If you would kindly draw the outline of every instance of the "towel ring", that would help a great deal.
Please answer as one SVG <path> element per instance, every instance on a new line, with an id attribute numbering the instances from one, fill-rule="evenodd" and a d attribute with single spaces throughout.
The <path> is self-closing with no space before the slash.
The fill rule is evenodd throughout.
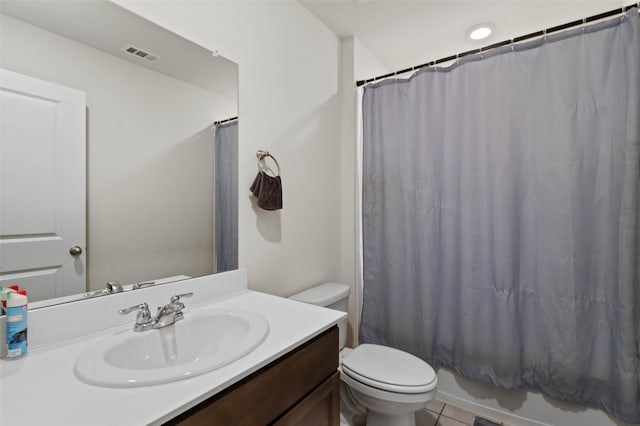
<path id="1" fill-rule="evenodd" d="M 262 162 L 266 157 L 270 157 L 275 163 L 276 164 L 278 173 L 277 176 L 280 176 L 281 172 L 281 170 L 278 162 L 276 158 L 271 154 L 267 151 L 259 150 L 256 153 L 256 154 L 258 161 L 258 162 Z"/>

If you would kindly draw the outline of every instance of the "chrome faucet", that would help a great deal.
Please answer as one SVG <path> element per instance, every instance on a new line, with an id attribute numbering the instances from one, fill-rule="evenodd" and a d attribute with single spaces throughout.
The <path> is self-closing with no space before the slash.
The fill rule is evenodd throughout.
<path id="1" fill-rule="evenodd" d="M 172 296 L 169 304 L 163 306 L 158 308 L 156 315 L 153 319 L 147 303 L 143 303 L 119 310 L 120 314 L 125 315 L 137 310 L 137 315 L 133 330 L 139 332 L 166 327 L 184 318 L 182 310 L 186 307 L 179 299 L 186 297 L 190 297 L 194 294 L 191 292 Z"/>
<path id="2" fill-rule="evenodd" d="M 177 321 L 182 320 L 184 316 L 182 311 L 186 306 L 179 300 L 183 297 L 190 297 L 194 294 L 191 292 L 172 296 L 169 304 L 163 306 L 158 308 L 155 319 L 155 328 L 161 328 L 173 324 Z"/>
<path id="3" fill-rule="evenodd" d="M 106 287 L 107 293 L 116 293 L 123 292 L 124 288 L 120 282 L 116 281 L 109 281 L 111 282 L 107 282 Z"/>
<path id="4" fill-rule="evenodd" d="M 110 294 L 122 292 L 124 291 L 124 287 L 117 281 L 111 281 L 106 283 L 106 287 L 103 289 L 91 292 L 86 293 L 82 296 L 86 298 L 91 298 L 105 295 Z"/>

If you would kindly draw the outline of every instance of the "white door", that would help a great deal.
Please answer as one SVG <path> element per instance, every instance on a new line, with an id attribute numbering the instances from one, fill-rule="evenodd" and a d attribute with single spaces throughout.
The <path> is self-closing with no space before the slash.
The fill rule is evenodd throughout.
<path id="1" fill-rule="evenodd" d="M 84 292 L 86 263 L 85 244 L 86 236 L 85 173 L 85 93 L 56 84 L 0 69 L 0 285 L 18 284 L 28 291 L 29 301 L 33 301 Z"/>

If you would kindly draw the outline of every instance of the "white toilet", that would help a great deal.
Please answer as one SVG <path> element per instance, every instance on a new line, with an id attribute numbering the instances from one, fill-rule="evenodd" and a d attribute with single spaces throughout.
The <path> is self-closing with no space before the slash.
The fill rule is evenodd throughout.
<path id="1" fill-rule="evenodd" d="M 363 344 L 352 350 L 344 347 L 346 342 L 346 327 L 347 323 L 346 319 L 338 323 L 340 335 L 340 373 L 342 382 L 341 397 L 341 421 L 349 421 L 349 424 L 362 424 L 366 416 L 366 426 L 415 426 L 415 413 L 423 408 L 427 402 L 436 397 L 437 378 L 435 372 L 429 364 L 411 354 L 392 348 L 379 345 Z M 295 300 L 347 312 L 349 289 L 347 285 L 336 283 L 323 283 L 289 297 Z"/>

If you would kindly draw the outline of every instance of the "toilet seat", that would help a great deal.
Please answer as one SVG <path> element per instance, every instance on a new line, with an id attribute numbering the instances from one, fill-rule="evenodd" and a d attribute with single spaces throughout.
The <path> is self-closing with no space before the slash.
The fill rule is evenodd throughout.
<path id="1" fill-rule="evenodd" d="M 437 385 L 436 373 L 430 365 L 422 360 L 408 353 L 392 348 L 380 345 L 364 344 L 359 346 L 342 358 L 342 373 L 354 380 L 363 384 L 388 392 L 407 394 L 419 394 L 432 391 Z"/>

